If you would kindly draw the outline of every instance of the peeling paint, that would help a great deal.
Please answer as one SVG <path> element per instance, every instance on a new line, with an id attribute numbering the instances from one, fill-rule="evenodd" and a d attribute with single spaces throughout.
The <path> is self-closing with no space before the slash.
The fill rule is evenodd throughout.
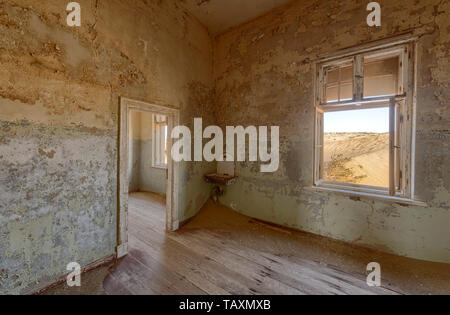
<path id="1" fill-rule="evenodd" d="M 367 28 L 365 4 L 360 1 L 336 1 L 315 0 L 311 1 L 297 1 L 216 37 L 214 52 L 216 88 L 216 117 L 220 126 L 240 124 L 245 125 L 280 125 L 281 166 L 278 172 L 270 176 L 256 172 L 252 163 L 237 164 L 238 182 L 229 188 L 221 201 L 239 212 L 263 220 L 404 256 L 433 261 L 450 263 L 449 247 L 450 231 L 447 226 L 450 220 L 449 180 L 447 174 L 450 167 L 448 130 L 450 121 L 449 99 L 450 47 L 449 21 L 450 5 L 448 1 L 434 0 L 416 1 L 408 0 L 399 2 L 381 1 L 383 21 L 380 28 Z M 409 206 L 304 189 L 312 185 L 312 150 L 314 133 L 313 64 L 320 54 L 399 34 L 406 31 L 419 36 L 418 90 L 416 156 L 416 198 L 427 202 L 430 207 Z"/>
<path id="2" fill-rule="evenodd" d="M 213 89 L 212 70 L 212 42 L 206 29 L 174 1 L 161 1 L 79 0 L 83 10 L 81 28 L 67 27 L 65 8 L 59 0 L 0 0 L 0 266 L 0 294 L 16 294 L 29 292 L 49 284 L 65 274 L 67 264 L 74 260 L 84 266 L 115 253 L 117 228 L 118 124 L 119 97 L 123 96 L 181 109 L 182 124 L 187 124 L 207 112 L 211 113 Z M 202 175 L 211 169 L 211 164 L 181 166 L 183 192 L 180 197 L 180 219 L 184 220 L 196 214 L 209 196 L 210 186 L 202 180 Z"/>

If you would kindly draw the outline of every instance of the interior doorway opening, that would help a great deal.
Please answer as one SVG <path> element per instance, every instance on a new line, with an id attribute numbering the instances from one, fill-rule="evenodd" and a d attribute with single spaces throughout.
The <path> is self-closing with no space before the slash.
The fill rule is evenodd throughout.
<path id="1" fill-rule="evenodd" d="M 179 228 L 178 207 L 178 164 L 174 163 L 171 157 L 172 140 L 170 134 L 174 126 L 179 125 L 179 110 L 168 107 L 122 98 L 120 116 L 120 151 L 119 174 L 119 190 L 118 240 L 117 253 L 118 258 L 125 256 L 129 250 L 129 243 L 130 207 L 134 211 L 133 215 L 134 221 L 141 216 L 148 218 L 152 217 L 168 230 L 173 231 Z"/>
<path id="2" fill-rule="evenodd" d="M 129 194 L 138 193 L 151 193 L 159 196 L 165 199 L 167 192 L 168 163 L 168 154 L 167 150 L 168 144 L 168 117 L 154 112 L 150 112 L 131 110 L 129 117 L 129 155 L 128 172 Z"/>

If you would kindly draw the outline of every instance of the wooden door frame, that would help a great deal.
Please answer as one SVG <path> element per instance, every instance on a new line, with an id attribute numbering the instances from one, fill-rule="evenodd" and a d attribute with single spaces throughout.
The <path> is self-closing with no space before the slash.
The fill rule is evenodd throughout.
<path id="1" fill-rule="evenodd" d="M 117 221 L 118 230 L 117 247 L 117 257 L 120 258 L 128 254 L 128 203 L 129 185 L 128 181 L 129 149 L 129 123 L 130 111 L 134 110 L 142 112 L 148 112 L 166 115 L 168 118 L 168 126 L 169 134 L 174 127 L 179 125 L 179 110 L 165 106 L 157 105 L 153 104 L 121 97 L 120 102 L 119 131 L 120 135 L 119 142 L 119 168 L 118 191 L 118 205 L 119 209 Z M 178 183 L 179 173 L 178 163 L 175 163 L 171 157 L 171 152 L 173 141 L 170 136 L 168 138 L 168 175 L 166 193 L 166 229 L 171 232 L 179 229 L 178 198 L 179 187 Z"/>

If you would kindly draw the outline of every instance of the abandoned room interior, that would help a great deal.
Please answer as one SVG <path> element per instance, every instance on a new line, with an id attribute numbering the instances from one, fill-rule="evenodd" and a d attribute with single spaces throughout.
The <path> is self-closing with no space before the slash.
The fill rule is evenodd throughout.
<path id="1" fill-rule="evenodd" d="M 57 0 L 0 0 L 0 295 L 62 295 L 371 295 L 450 294 L 450 1 L 441 0 L 379 0 L 371 11 L 368 0 L 80 0 L 76 2 Z"/>

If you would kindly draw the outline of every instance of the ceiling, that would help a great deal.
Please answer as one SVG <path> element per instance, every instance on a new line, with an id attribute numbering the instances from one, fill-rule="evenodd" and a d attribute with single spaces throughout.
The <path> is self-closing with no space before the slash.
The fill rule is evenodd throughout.
<path id="1" fill-rule="evenodd" d="M 219 34 L 233 27 L 249 21 L 287 3 L 293 0 L 184 0 L 187 10 L 197 18 L 202 24 L 208 28 L 209 32 L 213 35 Z"/>

